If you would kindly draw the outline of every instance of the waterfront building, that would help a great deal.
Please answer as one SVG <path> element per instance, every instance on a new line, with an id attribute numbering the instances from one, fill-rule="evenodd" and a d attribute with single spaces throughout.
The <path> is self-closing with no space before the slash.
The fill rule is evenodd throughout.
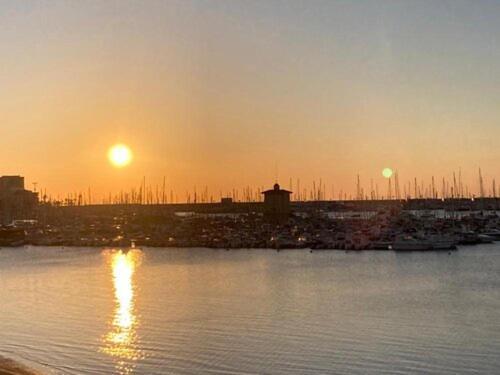
<path id="1" fill-rule="evenodd" d="M 230 197 L 222 197 L 221 200 L 220 204 L 224 206 L 228 206 L 232 205 L 233 201 L 234 200 Z"/>
<path id="2" fill-rule="evenodd" d="M 13 192 L 20 191 L 24 190 L 24 177 L 20 176 L 1 176 L 0 179 L 0 195 L 9 194 Z"/>
<path id="3" fill-rule="evenodd" d="M 277 182 L 272 189 L 262 192 L 264 196 L 264 212 L 266 216 L 274 221 L 281 222 L 286 220 L 290 214 L 291 210 L 290 203 L 290 196 L 292 192 L 287 190 L 281 189 L 279 184 Z"/>
<path id="4" fill-rule="evenodd" d="M 38 194 L 34 192 L 25 189 L 24 181 L 24 177 L 20 176 L 0 176 L 0 219 L 2 224 L 8 224 L 17 219 L 27 219 L 32 218 L 32 216 L 38 203 Z"/>

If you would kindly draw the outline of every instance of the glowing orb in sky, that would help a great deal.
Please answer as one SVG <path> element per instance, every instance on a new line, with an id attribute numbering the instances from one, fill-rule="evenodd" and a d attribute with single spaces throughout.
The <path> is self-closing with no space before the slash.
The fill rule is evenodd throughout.
<path id="1" fill-rule="evenodd" d="M 393 170 L 392 169 L 387 167 L 383 169 L 382 174 L 384 177 L 388 179 L 392 177 L 393 173 Z"/>
<path id="2" fill-rule="evenodd" d="M 129 165 L 132 160 L 132 153 L 129 147 L 123 144 L 116 144 L 109 149 L 108 154 L 108 158 L 111 163 L 116 167 L 120 168 Z"/>

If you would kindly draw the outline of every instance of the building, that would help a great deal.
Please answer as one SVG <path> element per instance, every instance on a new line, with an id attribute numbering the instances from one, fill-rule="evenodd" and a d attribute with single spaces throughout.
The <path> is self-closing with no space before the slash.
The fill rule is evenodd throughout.
<path id="1" fill-rule="evenodd" d="M 24 182 L 24 177 L 20 176 L 0 176 L 0 220 L 2 224 L 7 224 L 16 219 L 28 219 L 32 218 L 38 203 L 38 194 L 34 192 L 25 189 Z"/>
<path id="2" fill-rule="evenodd" d="M 233 201 L 234 200 L 230 197 L 222 197 L 221 200 L 221 205 L 228 206 L 232 205 Z"/>
<path id="3" fill-rule="evenodd" d="M 274 221 L 278 222 L 282 222 L 286 220 L 290 214 L 291 210 L 290 203 L 290 196 L 292 192 L 287 190 L 281 189 L 279 184 L 276 182 L 272 190 L 268 190 L 263 192 L 264 198 L 264 212 L 267 217 Z"/>
<path id="4" fill-rule="evenodd" d="M 24 190 L 24 177 L 20 176 L 1 176 L 0 179 L 0 195 L 7 194 L 9 194 L 16 191 L 20 191 Z"/>

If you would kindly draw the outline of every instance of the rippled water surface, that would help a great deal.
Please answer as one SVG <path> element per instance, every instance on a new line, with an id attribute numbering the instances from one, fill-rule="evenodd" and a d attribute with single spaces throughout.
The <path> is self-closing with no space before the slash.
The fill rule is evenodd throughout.
<path id="1" fill-rule="evenodd" d="M 81 248 L 54 248 L 32 247 L 0 250 L 0 354 L 20 360 L 47 373 L 62 374 L 205 374 L 357 374 L 376 373 L 493 374 L 500 369 L 500 244 L 458 249 L 454 253 L 329 252 L 249 250 L 165 249 L 141 249 L 127 252 Z"/>

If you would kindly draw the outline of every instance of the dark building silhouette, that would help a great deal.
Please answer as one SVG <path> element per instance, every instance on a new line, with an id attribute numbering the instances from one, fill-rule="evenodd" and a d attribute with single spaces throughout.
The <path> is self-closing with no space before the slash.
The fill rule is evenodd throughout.
<path id="1" fill-rule="evenodd" d="M 225 206 L 232 205 L 233 201 L 233 199 L 229 197 L 222 197 L 220 203 Z"/>
<path id="2" fill-rule="evenodd" d="M 38 194 L 34 192 L 26 190 L 24 184 L 24 177 L 20 176 L 2 176 L 0 179 L 0 217 L 2 224 L 7 224 L 16 219 L 23 219 L 32 218 L 33 215 L 38 203 Z"/>
<path id="3" fill-rule="evenodd" d="M 281 189 L 278 183 L 276 183 L 272 190 L 268 190 L 263 192 L 264 196 L 264 212 L 267 217 L 272 220 L 278 222 L 282 222 L 286 220 L 290 214 L 291 210 L 290 203 L 290 196 L 292 192 L 287 190 Z"/>
<path id="4" fill-rule="evenodd" d="M 0 179 L 0 194 L 9 194 L 13 192 L 18 191 L 24 190 L 24 177 L 20 176 L 1 176 Z"/>

